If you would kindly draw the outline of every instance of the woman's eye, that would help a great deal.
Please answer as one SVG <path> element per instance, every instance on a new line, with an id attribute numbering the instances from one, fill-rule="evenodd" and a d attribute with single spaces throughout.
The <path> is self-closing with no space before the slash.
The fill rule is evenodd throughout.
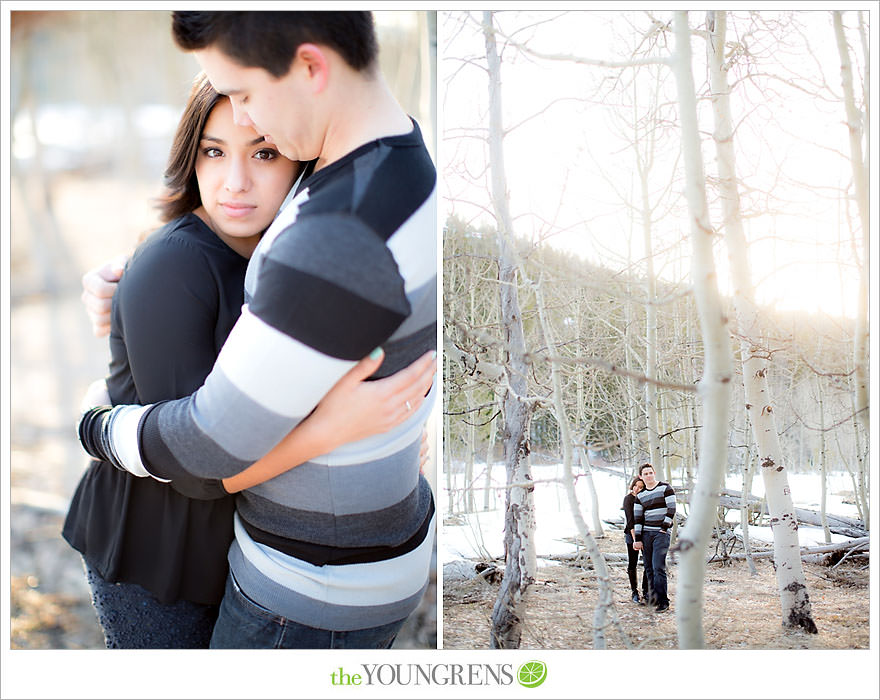
<path id="1" fill-rule="evenodd" d="M 211 147 L 203 149 L 203 153 L 206 157 L 211 158 L 216 158 L 222 156 L 223 154 L 221 150 L 217 148 Z"/>
<path id="2" fill-rule="evenodd" d="M 278 156 L 278 152 L 273 149 L 261 149 L 253 156 L 259 160 L 272 160 Z"/>

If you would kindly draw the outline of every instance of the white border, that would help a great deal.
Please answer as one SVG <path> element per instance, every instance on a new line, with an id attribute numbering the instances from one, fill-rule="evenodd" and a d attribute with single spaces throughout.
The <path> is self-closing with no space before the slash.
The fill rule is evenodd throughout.
<path id="1" fill-rule="evenodd" d="M 649 652 L 603 651 L 399 651 L 379 652 L 267 651 L 245 652 L 197 651 L 45 651 L 9 650 L 9 403 L 10 390 L 9 327 L 9 157 L 9 14 L 11 10 L 104 9 L 119 7 L 120 3 L 3 2 L 1 19 L 3 92 L 0 206 L 0 257 L 3 273 L 0 301 L 2 356 L 0 367 L 0 412 L 2 423 L 0 527 L 0 574 L 3 578 L 0 698 L 144 698 L 167 697 L 211 698 L 460 697 L 640 698 L 645 696 L 631 679 L 644 666 L 660 664 L 669 671 L 671 698 L 733 698 L 756 697 L 793 698 L 877 698 L 880 694 L 878 678 L 878 557 L 871 559 L 870 650 L 813 651 L 733 650 Z M 361 664 L 496 664 L 511 663 L 514 667 L 533 658 L 548 663 L 548 679 L 539 689 L 527 690 L 516 685 L 473 687 L 332 687 L 328 675 L 339 667 L 355 670 Z M 870 317 L 872 330 L 878 328 L 878 189 L 875 182 L 871 189 L 871 293 Z M 878 57 L 877 3 L 835 3 L 835 8 L 871 11 L 871 56 Z M 877 70 L 872 74 L 872 170 L 876 175 L 878 145 Z M 871 405 L 878 407 L 878 338 L 876 332 L 871 336 Z M 180 3 L 134 2 L 123 5 L 127 9 L 180 9 Z M 442 409 L 436 432 L 437 479 L 442 478 Z M 461 9 L 461 4 L 410 2 L 407 9 Z M 442 562 L 438 562 L 438 634 L 442 633 Z M 679 2 L 681 7 L 753 7 L 757 5 Z M 609 4 L 557 2 L 553 7 L 607 8 Z M 525 8 L 535 3 L 494 3 L 485 6 L 500 9 Z M 798 9 L 829 9 L 830 3 L 803 2 Z M 437 172 L 442 173 L 443 153 L 442 138 L 437 139 Z M 877 449 L 869 457 L 874 480 L 879 476 Z M 378 1 L 371 9 L 400 9 L 400 4 Z M 878 422 L 875 415 L 871 429 L 871 444 L 877 446 Z M 878 517 L 876 505 L 872 508 L 871 528 L 877 532 Z M 364 7 L 361 3 L 333 3 L 333 8 Z M 304 3 L 263 3 L 292 9 Z M 442 109 L 437 108 L 438 135 L 442 134 Z M 239 7 L 240 3 L 211 3 L 212 7 Z M 438 17 L 438 45 L 442 47 L 442 22 Z M 438 236 L 438 260 L 442 261 L 442 236 Z M 442 330 L 438 328 L 438 347 L 442 348 Z M 442 297 L 438 297 L 438 311 L 442 315 Z M 443 231 L 438 206 L 438 231 Z M 648 6 L 633 2 L 629 7 Z"/>

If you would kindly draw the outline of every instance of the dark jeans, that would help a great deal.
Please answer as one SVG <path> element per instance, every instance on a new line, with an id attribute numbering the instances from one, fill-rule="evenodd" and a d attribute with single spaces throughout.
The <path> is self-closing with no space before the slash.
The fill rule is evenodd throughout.
<path id="1" fill-rule="evenodd" d="M 643 557 L 646 575 L 650 588 L 649 602 L 659 605 L 668 604 L 667 585 L 666 557 L 670 544 L 670 534 L 666 531 L 643 531 L 642 537 L 643 547 Z"/>
<path id="2" fill-rule="evenodd" d="M 637 577 L 637 567 L 639 555 L 639 551 L 633 548 L 633 539 L 631 533 L 625 533 L 625 540 L 627 548 L 628 560 L 627 571 L 632 592 L 638 592 Z M 643 568 L 642 587 L 642 594 L 646 599 L 648 595 L 648 585 L 647 572 Z"/>
<path id="3" fill-rule="evenodd" d="M 406 619 L 400 620 L 377 627 L 350 631 L 337 631 L 313 628 L 283 617 L 254 602 L 239 587 L 231 572 L 227 578 L 225 594 L 221 602 L 219 615 L 210 644 L 211 648 L 240 649 L 267 649 L 272 648 L 295 649 L 389 649 Z"/>
<path id="4" fill-rule="evenodd" d="M 95 570 L 86 563 L 85 569 L 92 596 L 92 602 L 103 630 L 106 648 L 139 649 L 179 649 L 208 648 L 218 611 L 218 605 L 205 605 L 183 600 L 170 604 L 162 604 L 148 591 L 137 584 L 108 582 Z"/>

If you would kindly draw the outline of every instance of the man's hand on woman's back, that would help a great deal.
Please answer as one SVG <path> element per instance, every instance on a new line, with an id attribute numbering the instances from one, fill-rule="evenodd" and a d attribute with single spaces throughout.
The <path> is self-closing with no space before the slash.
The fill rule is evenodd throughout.
<path id="1" fill-rule="evenodd" d="M 121 278 L 128 256 L 121 255 L 86 272 L 81 279 L 83 290 L 81 298 L 92 326 L 93 334 L 97 337 L 102 337 L 108 335 L 110 330 L 112 298 L 115 293 L 118 282 Z"/>

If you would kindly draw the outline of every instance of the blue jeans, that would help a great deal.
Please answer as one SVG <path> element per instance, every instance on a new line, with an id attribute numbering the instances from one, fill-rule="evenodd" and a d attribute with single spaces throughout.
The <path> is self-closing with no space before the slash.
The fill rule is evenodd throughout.
<path id="1" fill-rule="evenodd" d="M 94 608 L 103 631 L 106 648 L 143 649 L 181 649 L 208 648 L 218 611 L 218 605 L 207 605 L 181 600 L 168 604 L 161 603 L 148 591 L 135 583 L 115 583 L 107 581 L 94 569 L 86 563 L 85 568 Z"/>
<path id="2" fill-rule="evenodd" d="M 348 631 L 335 631 L 309 627 L 279 615 L 251 600 L 240 588 L 231 572 L 227 578 L 226 588 L 210 644 L 210 648 L 229 649 L 389 649 L 406 619 L 372 628 Z"/>
<path id="3" fill-rule="evenodd" d="M 643 556 L 646 577 L 649 585 L 649 602 L 658 605 L 669 603 L 667 592 L 666 556 L 670 545 L 670 536 L 668 531 L 643 531 L 642 537 L 643 547 Z"/>

